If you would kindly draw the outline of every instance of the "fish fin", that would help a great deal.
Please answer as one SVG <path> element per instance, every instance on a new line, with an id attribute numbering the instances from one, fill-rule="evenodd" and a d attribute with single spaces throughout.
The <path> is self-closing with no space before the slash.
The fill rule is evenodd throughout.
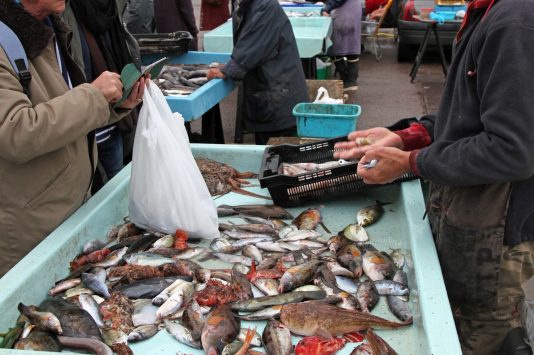
<path id="1" fill-rule="evenodd" d="M 325 226 L 323 222 L 319 222 L 319 223 L 322 227 L 327 233 L 331 234 L 330 230 Z"/>
<path id="2" fill-rule="evenodd" d="M 237 172 L 236 177 L 239 178 L 257 178 L 258 176 L 258 174 L 253 172 L 247 171 L 249 172 Z"/>
<path id="3" fill-rule="evenodd" d="M 378 200 L 375 200 L 376 204 L 381 206 L 390 205 L 394 202 L 382 202 Z"/>
<path id="4" fill-rule="evenodd" d="M 327 340 L 332 340 L 333 338 L 333 337 L 326 329 L 322 328 L 318 328 L 315 332 L 315 336 L 316 335 L 323 338 Z"/>
<path id="5" fill-rule="evenodd" d="M 232 190 L 233 192 L 247 196 L 249 196 L 263 199 L 272 200 L 272 198 L 268 196 L 261 195 L 239 188 L 233 188 Z"/>
<path id="6" fill-rule="evenodd" d="M 204 262 L 210 260 L 217 259 L 217 258 L 212 252 L 208 252 L 206 255 L 199 259 L 200 262 Z"/>

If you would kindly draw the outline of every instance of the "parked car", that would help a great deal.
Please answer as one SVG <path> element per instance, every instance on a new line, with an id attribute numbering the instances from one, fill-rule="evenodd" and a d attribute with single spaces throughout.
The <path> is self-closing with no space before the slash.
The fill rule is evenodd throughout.
<path id="1" fill-rule="evenodd" d="M 401 6 L 401 10 L 397 25 L 398 25 L 397 60 L 401 62 L 414 60 L 418 49 L 423 40 L 428 24 L 420 21 L 412 16 L 421 14 L 421 9 L 433 8 L 436 3 L 432 0 L 404 0 Z M 459 20 L 454 22 L 446 22 L 439 25 L 439 30 L 440 40 L 443 46 L 446 56 L 450 57 L 453 41 L 461 25 Z M 437 45 L 433 34 L 429 40 L 429 45 L 433 46 Z"/>

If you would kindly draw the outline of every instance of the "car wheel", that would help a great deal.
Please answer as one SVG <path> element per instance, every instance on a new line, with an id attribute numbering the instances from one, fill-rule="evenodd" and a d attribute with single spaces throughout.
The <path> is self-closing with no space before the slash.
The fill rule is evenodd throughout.
<path id="1" fill-rule="evenodd" d="M 407 62 L 414 61 L 417 53 L 417 49 L 413 46 L 399 40 L 397 43 L 397 61 L 400 62 Z"/>

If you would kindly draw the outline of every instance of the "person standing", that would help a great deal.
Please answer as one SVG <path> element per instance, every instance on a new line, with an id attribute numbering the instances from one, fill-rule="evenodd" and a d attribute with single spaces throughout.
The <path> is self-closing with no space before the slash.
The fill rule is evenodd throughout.
<path id="1" fill-rule="evenodd" d="M 126 3 L 126 7 L 123 14 L 121 9 L 120 15 L 122 16 L 129 32 L 133 34 L 153 33 L 155 30 L 154 7 L 153 0 L 128 0 Z"/>
<path id="2" fill-rule="evenodd" d="M 187 31 L 193 36 L 193 40 L 189 43 L 189 50 L 198 51 L 198 30 L 195 19 L 193 6 L 191 0 L 154 0 L 154 8 L 156 31 L 160 33 L 169 33 L 177 31 Z"/>
<path id="3" fill-rule="evenodd" d="M 361 159 L 357 171 L 366 183 L 377 184 L 390 182 L 404 173 L 411 171 L 430 182 L 427 211 L 463 352 L 467 355 L 496 354 L 509 330 L 520 325 L 520 306 L 525 296 L 523 285 L 534 276 L 534 166 L 534 115 L 534 68 L 531 61 L 534 56 L 534 0 L 475 0 L 469 3 L 466 17 L 455 42 L 455 50 L 437 114 L 425 115 L 417 122 L 401 121 L 395 132 L 383 127 L 350 133 L 348 142 L 337 143 L 335 157 L 345 159 Z M 372 160 L 378 161 L 374 168 L 366 169 L 361 165 Z M 513 349 L 505 349 L 503 353 L 514 353 Z"/>
<path id="4" fill-rule="evenodd" d="M 256 144 L 266 144 L 270 137 L 291 136 L 296 135 L 296 121 L 292 113 L 293 107 L 298 103 L 308 101 L 306 82 L 295 39 L 290 22 L 282 8 L 276 0 L 236 0 L 232 18 L 234 46 L 230 61 L 220 69 L 215 68 L 210 70 L 208 77 L 230 78 L 243 81 L 243 120 L 247 128 L 255 133 Z"/>
<path id="5" fill-rule="evenodd" d="M 331 36 L 332 44 L 327 50 L 327 54 L 331 57 L 337 71 L 343 81 L 344 90 L 345 94 L 353 94 L 357 87 L 359 56 L 361 52 L 361 29 L 362 7 L 362 0 L 328 0 L 325 4 L 322 10 L 323 16 L 332 16 L 332 34 Z M 354 101 L 351 96 L 349 100 Z"/>
<path id="6" fill-rule="evenodd" d="M 85 76 L 69 53 L 71 34 L 70 30 L 56 15 L 64 11 L 65 2 L 56 0 L 21 0 L 19 5 L 12 0 L 0 0 L 0 19 L 19 37 L 28 58 L 31 77 L 26 93 L 5 52 L 0 48 L 0 149 L 0 273 L 0 277 L 85 202 L 90 195 L 90 188 L 97 158 L 93 130 L 106 124 L 110 118 L 119 119 L 118 115 L 112 111 L 110 105 L 122 97 L 122 84 L 118 74 L 107 71 L 103 72 L 90 83 L 85 83 Z M 121 106 L 124 111 L 136 106 L 143 94 L 145 81 L 143 79 L 134 85 L 131 95 Z"/>

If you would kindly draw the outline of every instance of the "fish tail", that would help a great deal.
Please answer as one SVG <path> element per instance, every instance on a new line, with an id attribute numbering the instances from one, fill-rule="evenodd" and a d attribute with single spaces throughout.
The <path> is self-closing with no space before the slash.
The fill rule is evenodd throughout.
<path id="1" fill-rule="evenodd" d="M 259 175 L 253 172 L 248 171 L 246 172 L 237 172 L 236 177 L 239 178 L 257 178 L 258 176 Z"/>
<path id="2" fill-rule="evenodd" d="M 375 200 L 376 204 L 381 206 L 390 205 L 394 202 L 382 202 L 378 200 Z"/>
<path id="3" fill-rule="evenodd" d="M 237 355 L 245 355 L 247 352 L 254 337 L 256 333 L 256 329 L 257 327 L 252 328 L 254 329 L 248 328 L 245 339 L 243 345 L 236 354 Z"/>
<path id="4" fill-rule="evenodd" d="M 233 188 L 233 192 L 244 195 L 254 197 L 263 199 L 272 200 L 272 198 L 268 196 L 261 195 L 248 191 L 245 190 L 238 187 L 239 188 Z"/>

